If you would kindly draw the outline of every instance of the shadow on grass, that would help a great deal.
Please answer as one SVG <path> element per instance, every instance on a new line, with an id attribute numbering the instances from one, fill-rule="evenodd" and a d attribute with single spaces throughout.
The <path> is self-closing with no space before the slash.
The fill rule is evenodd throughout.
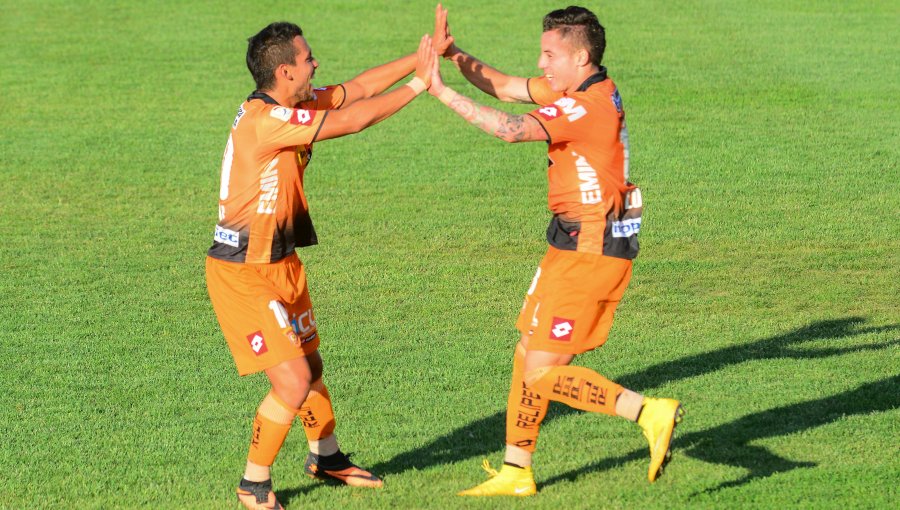
<path id="1" fill-rule="evenodd" d="M 713 488 L 702 491 L 706 493 L 742 485 L 756 479 L 799 468 L 814 467 L 815 463 L 794 461 L 780 457 L 763 447 L 746 444 L 756 440 L 786 435 L 829 424 L 846 416 L 881 412 L 900 408 L 900 374 L 891 377 L 863 385 L 854 390 L 824 398 L 772 409 L 748 415 L 728 423 L 709 429 L 690 433 L 677 438 L 674 455 L 686 455 L 706 462 L 743 468 L 748 472 L 739 479 L 722 483 Z M 545 487 L 561 481 L 572 481 L 587 473 L 607 470 L 635 460 L 648 458 L 646 449 L 642 448 L 623 456 L 603 460 L 554 477 L 543 482 L 540 486 Z"/>
<path id="2" fill-rule="evenodd" d="M 638 372 L 617 378 L 616 383 L 643 393 L 667 383 L 714 372 L 746 361 L 783 358 L 812 359 L 886 348 L 900 343 L 900 339 L 863 345 L 845 346 L 836 343 L 856 336 L 900 329 L 897 325 L 878 327 L 860 328 L 866 320 L 858 317 L 821 321 L 785 334 L 654 365 Z M 891 404 L 886 409 L 897 407 L 890 399 L 864 398 L 856 402 L 857 392 L 851 392 L 852 398 L 831 397 L 815 402 L 825 406 L 824 410 L 800 404 L 748 416 L 717 428 L 691 434 L 678 440 L 676 451 L 687 448 L 690 456 L 716 463 L 754 467 L 746 479 L 722 485 L 732 486 L 769 474 L 808 465 L 782 459 L 760 448 L 743 445 L 732 456 L 730 447 L 713 448 L 708 452 L 699 451 L 722 441 L 729 445 L 740 445 L 753 439 L 785 434 L 827 423 L 823 418 L 833 412 L 853 415 L 854 406 L 872 404 L 859 412 L 880 410 L 878 406 Z M 384 477 L 411 469 L 422 469 L 490 455 L 502 450 L 505 424 L 505 410 L 467 424 L 420 447 L 400 454 L 382 463 L 365 467 Z M 647 456 L 646 450 L 642 450 L 588 465 L 576 471 L 557 476 L 541 484 L 547 486 L 565 479 L 573 479 L 588 472 L 610 469 Z M 321 486 L 316 485 L 277 492 L 279 500 L 286 504 L 292 498 Z M 554 403 L 544 423 L 565 415 L 580 412 Z M 827 347 L 803 348 L 802 344 L 817 340 L 831 340 L 835 343 Z M 896 385 L 896 378 L 874 384 Z M 744 426 L 759 430 L 743 430 Z M 898 393 L 895 386 L 893 399 Z M 845 403 L 848 410 L 841 410 Z"/>

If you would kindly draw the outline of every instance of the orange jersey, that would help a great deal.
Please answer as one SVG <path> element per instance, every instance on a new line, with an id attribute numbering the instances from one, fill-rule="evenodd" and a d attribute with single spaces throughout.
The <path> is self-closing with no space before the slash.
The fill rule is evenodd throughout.
<path id="1" fill-rule="evenodd" d="M 584 82 L 575 93 L 567 94 L 554 92 L 545 77 L 528 79 L 528 91 L 533 101 L 541 107 L 530 113 L 548 133 L 549 180 L 548 205 L 554 216 L 548 231 L 548 242 L 557 248 L 630 259 L 637 255 L 636 234 L 640 227 L 640 193 L 628 180 L 628 138 L 621 98 L 613 81 L 607 77 L 605 67 Z"/>
<path id="2" fill-rule="evenodd" d="M 219 213 L 212 246 L 207 253 L 211 257 L 227 261 L 249 263 L 271 263 L 289 256 L 298 247 L 314 245 L 317 241 L 303 187 L 303 176 L 312 154 L 312 146 L 329 110 L 339 108 L 345 99 L 343 85 L 316 89 L 316 98 L 292 108 L 281 106 L 265 93 L 256 92 L 240 105 L 230 133 L 223 158 L 219 200 Z"/>

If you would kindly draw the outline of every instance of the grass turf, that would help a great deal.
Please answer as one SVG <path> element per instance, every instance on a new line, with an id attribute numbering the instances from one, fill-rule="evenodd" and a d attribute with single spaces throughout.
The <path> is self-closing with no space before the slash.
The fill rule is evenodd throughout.
<path id="1" fill-rule="evenodd" d="M 482 135 L 428 96 L 363 134 L 318 144 L 306 183 L 321 245 L 300 252 L 308 268 L 341 441 L 359 462 L 385 476 L 387 489 L 375 492 L 323 486 L 301 476 L 306 447 L 299 429 L 290 436 L 274 471 L 279 497 L 290 507 L 358 508 L 633 507 L 888 507 L 896 504 L 898 412 L 900 136 L 897 6 L 891 2 L 609 1 L 596 9 L 609 34 L 605 63 L 624 97 L 632 143 L 632 178 L 643 187 L 646 204 L 641 256 L 608 345 L 578 361 L 638 391 L 681 398 L 688 410 L 669 470 L 657 484 L 647 485 L 645 444 L 634 425 L 552 407 L 535 460 L 540 496 L 522 502 L 462 500 L 452 494 L 481 480 L 481 457 L 499 464 L 515 314 L 545 246 L 545 149 L 541 144 L 509 145 Z M 0 20 L 0 112 L 0 386 L 1 468 L 0 509 L 35 504 L 65 508 L 235 508 L 233 490 L 243 466 L 251 418 L 267 384 L 261 376 L 238 379 L 205 294 L 202 260 L 213 230 L 221 153 L 236 106 L 253 87 L 243 63 L 246 37 L 276 18 L 300 22 L 319 61 L 318 84 L 335 83 L 414 49 L 433 12 L 430 2 L 339 1 L 309 6 L 288 2 L 226 3 L 3 2 Z M 450 1 L 451 26 L 460 46 L 512 75 L 535 75 L 541 16 L 562 3 Z M 447 83 L 487 104 L 500 104 L 480 94 L 445 65 Z"/>

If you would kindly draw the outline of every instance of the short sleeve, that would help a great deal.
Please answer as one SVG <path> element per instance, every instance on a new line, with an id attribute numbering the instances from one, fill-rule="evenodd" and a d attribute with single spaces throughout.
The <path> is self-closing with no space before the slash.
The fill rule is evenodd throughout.
<path id="1" fill-rule="evenodd" d="M 321 110 L 311 110 L 290 108 L 275 106 L 265 113 L 257 128 L 257 136 L 260 141 L 260 145 L 268 149 L 277 149 L 309 144 L 314 141 L 328 112 Z"/>
<path id="2" fill-rule="evenodd" d="M 589 130 L 590 121 L 588 117 L 587 104 L 583 104 L 571 96 L 562 96 L 553 103 L 536 109 L 528 114 L 538 120 L 547 133 L 552 143 L 576 140 L 584 137 L 585 130 Z"/>
<path id="3" fill-rule="evenodd" d="M 550 86 L 548 80 L 544 77 L 537 77 L 535 78 L 529 78 L 526 83 L 529 95 L 534 103 L 542 106 L 552 104 L 563 96 L 563 94 L 553 91 Z"/>
<path id="4" fill-rule="evenodd" d="M 327 110 L 338 109 L 342 107 L 346 98 L 346 91 L 343 85 L 333 85 L 314 89 L 315 99 L 301 103 L 302 107 L 314 110 Z"/>

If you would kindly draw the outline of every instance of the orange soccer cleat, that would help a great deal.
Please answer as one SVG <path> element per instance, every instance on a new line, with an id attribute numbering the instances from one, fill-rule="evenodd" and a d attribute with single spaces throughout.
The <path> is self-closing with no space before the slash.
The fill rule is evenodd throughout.
<path id="1" fill-rule="evenodd" d="M 267 480 L 263 482 L 252 482 L 245 479 L 242 479 L 237 490 L 237 496 L 240 503 L 249 510 L 283 510 L 283 508 L 277 500 L 273 491 L 271 480 Z"/>
<path id="2" fill-rule="evenodd" d="M 355 487 L 380 488 L 383 486 L 383 481 L 372 473 L 354 464 L 349 460 L 349 456 L 340 451 L 330 456 L 322 456 L 310 453 L 305 461 L 305 473 L 311 477 L 326 480 L 336 480 L 347 485 Z"/>

